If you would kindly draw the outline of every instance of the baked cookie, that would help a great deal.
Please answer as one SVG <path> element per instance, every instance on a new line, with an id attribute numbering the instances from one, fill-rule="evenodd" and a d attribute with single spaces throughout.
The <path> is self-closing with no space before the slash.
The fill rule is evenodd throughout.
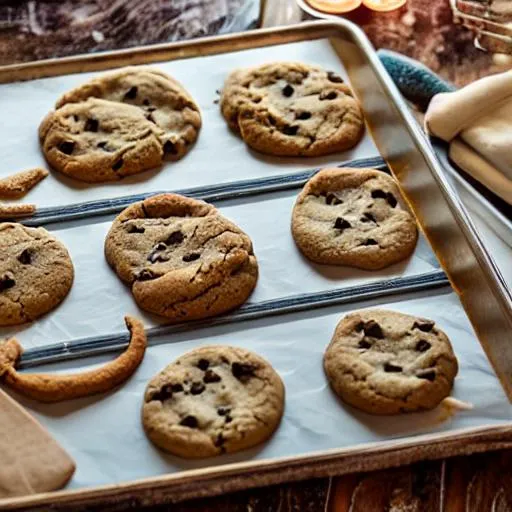
<path id="1" fill-rule="evenodd" d="M 74 274 L 73 266 L 69 255 L 65 247 L 43 228 L 31 228 L 15 223 L 0 223 L 0 326 L 15 325 L 34 320 L 56 307 L 67 295 L 72 285 Z"/>
<path id="2" fill-rule="evenodd" d="M 117 180 L 162 165 L 163 149 L 161 139 L 163 132 L 157 125 L 147 120 L 142 110 L 136 107 L 98 99 L 92 98 L 84 102 L 67 104 L 47 116 L 40 125 L 39 133 L 44 155 L 51 167 L 71 177 L 88 182 L 104 182 Z"/>
<path id="3" fill-rule="evenodd" d="M 168 366 L 150 381 L 146 389 L 142 411 L 142 420 L 146 434 L 155 445 L 178 456 L 189 458 L 200 458 L 238 451 L 254 446 L 268 439 L 278 426 L 284 410 L 284 387 L 280 378 L 268 362 L 248 350 L 229 346 L 204 346 L 187 353 Z"/>
<path id="4" fill-rule="evenodd" d="M 34 168 L 11 175 L 0 179 L 0 199 L 19 199 L 26 195 L 27 193 L 41 181 L 46 178 L 49 174 L 47 170 L 40 168 Z"/>
<path id="5" fill-rule="evenodd" d="M 396 312 L 383 310 L 365 310 L 346 315 L 339 323 L 324 356 L 324 368 L 332 389 L 346 402 L 371 414 L 393 414 L 435 408 L 450 392 L 459 367 L 449 340 L 445 333 L 438 328 L 433 321 Z"/>
<path id="6" fill-rule="evenodd" d="M 204 318 L 220 314 L 241 305 L 250 295 L 256 284 L 259 273 L 250 238 L 234 224 L 220 215 L 217 209 L 205 202 L 174 194 L 161 194 L 131 205 L 116 218 L 106 238 L 105 253 L 108 262 L 123 281 L 130 285 L 136 301 L 142 309 L 165 317 L 175 322 Z"/>
<path id="7" fill-rule="evenodd" d="M 243 139 L 250 147 L 264 153 L 281 156 L 317 156 L 346 150 L 354 146 L 362 137 L 364 126 L 363 114 L 350 89 L 337 74 L 320 68 L 299 63 L 287 62 L 278 62 L 247 69 L 236 70 L 227 78 L 221 97 L 220 105 L 222 113 L 231 128 L 240 134 Z"/>
<path id="8" fill-rule="evenodd" d="M 159 137 L 166 159 L 177 160 L 184 156 L 197 138 L 201 125 L 201 117 L 199 108 L 190 95 L 179 82 L 159 70 L 148 67 L 126 67 L 113 72 L 103 74 L 64 94 L 56 103 L 57 110 L 68 103 L 84 102 L 91 97 L 137 106 L 148 120 L 158 126 L 161 130 Z"/>
<path id="9" fill-rule="evenodd" d="M 391 177 L 382 172 L 370 169 L 345 169 L 325 169 L 318 172 L 306 184 L 297 199 L 292 216 L 292 234 L 297 245 L 306 257 L 315 262 L 325 264 L 344 265 L 371 270 L 380 269 L 407 258 L 414 250 L 417 240 L 417 230 L 415 220 L 409 212 L 401 208 L 399 203 L 400 191 Z"/>

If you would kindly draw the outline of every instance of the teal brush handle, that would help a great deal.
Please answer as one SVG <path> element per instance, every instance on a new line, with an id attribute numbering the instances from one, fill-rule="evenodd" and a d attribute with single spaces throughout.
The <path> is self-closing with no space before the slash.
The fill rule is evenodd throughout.
<path id="1" fill-rule="evenodd" d="M 381 49 L 377 53 L 382 63 L 398 88 L 405 98 L 418 106 L 422 111 L 426 110 L 433 96 L 439 93 L 456 91 L 456 87 L 441 78 L 423 64 L 415 60 L 395 52 Z"/>

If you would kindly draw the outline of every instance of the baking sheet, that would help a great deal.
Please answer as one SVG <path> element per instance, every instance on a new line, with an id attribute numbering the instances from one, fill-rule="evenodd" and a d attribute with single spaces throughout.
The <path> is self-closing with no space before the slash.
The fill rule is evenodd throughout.
<path id="1" fill-rule="evenodd" d="M 135 193 L 179 189 L 287 173 L 305 169 L 313 169 L 324 165 L 362 157 L 379 156 L 367 130 L 362 141 L 352 150 L 317 158 L 281 158 L 262 155 L 248 149 L 241 139 L 230 131 L 220 113 L 219 105 L 214 103 L 227 75 L 235 68 L 261 64 L 270 61 L 298 61 L 318 65 L 337 72 L 347 80 L 347 75 L 328 40 L 310 41 L 208 57 L 162 63 L 153 66 L 172 75 L 184 85 L 199 105 L 202 113 L 203 124 L 198 141 L 186 157 L 178 162 L 165 164 L 162 169 L 148 172 L 110 184 L 88 185 L 54 172 L 26 196 L 25 200 L 40 207 L 61 205 L 121 196 Z M 0 130 L 0 146 L 2 153 L 2 165 L 0 169 L 0 178 L 30 167 L 46 165 L 39 147 L 37 132 L 40 123 L 62 93 L 99 73 L 83 73 L 72 75 L 0 85 L 0 108 L 3 114 Z"/>
<path id="2" fill-rule="evenodd" d="M 366 271 L 311 263 L 303 257 L 293 241 L 290 228 L 292 209 L 300 189 L 288 191 L 251 197 L 243 201 L 223 201 L 218 204 L 221 213 L 241 227 L 252 239 L 260 270 L 258 284 L 249 302 L 256 302 L 304 293 L 308 293 L 346 287 L 390 277 L 422 274 L 439 268 L 439 264 L 425 239 L 421 235 L 413 257 L 380 271 Z M 75 269 L 75 281 L 70 293 L 63 303 L 54 311 L 31 324 L 0 329 L 0 337 L 16 334 L 25 348 L 101 334 L 117 333 L 125 330 L 123 317 L 128 313 L 144 319 L 145 325 L 152 326 L 164 321 L 160 318 L 142 312 L 137 306 L 127 286 L 123 284 L 107 263 L 104 256 L 104 240 L 112 222 L 111 217 L 99 223 L 74 222 L 52 225 L 50 230 L 68 247 Z"/>
<path id="3" fill-rule="evenodd" d="M 309 454 L 325 450 L 462 428 L 504 423 L 512 421 L 512 408 L 491 368 L 455 294 L 448 291 L 395 302 L 375 301 L 354 306 L 337 307 L 259 320 L 233 326 L 220 326 L 153 340 L 139 369 L 129 381 L 115 392 L 62 404 L 44 405 L 17 398 L 34 413 L 76 460 L 77 470 L 68 488 L 114 483 L 189 469 L 236 462 Z M 144 389 L 150 378 L 178 356 L 195 347 L 206 344 L 230 344 L 251 349 L 268 359 L 284 380 L 286 391 L 285 415 L 279 429 L 270 441 L 255 448 L 231 455 L 196 461 L 187 461 L 164 453 L 153 447 L 144 435 L 140 421 L 140 411 Z M 322 356 L 338 321 L 347 312 L 367 306 L 387 308 L 415 315 L 432 318 L 450 337 L 459 361 L 460 369 L 452 394 L 455 398 L 473 404 L 474 410 L 458 412 L 446 419 L 446 411 L 441 407 L 429 412 L 402 415 L 394 417 L 375 417 L 356 410 L 338 400 L 329 388 L 322 369 Z M 85 361 L 45 367 L 40 370 L 83 369 Z"/>

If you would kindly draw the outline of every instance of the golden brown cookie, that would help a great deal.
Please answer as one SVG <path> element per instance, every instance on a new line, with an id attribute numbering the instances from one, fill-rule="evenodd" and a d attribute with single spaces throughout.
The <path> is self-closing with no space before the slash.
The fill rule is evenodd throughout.
<path id="1" fill-rule="evenodd" d="M 43 228 L 29 228 L 16 223 L 0 223 L 0 326 L 20 324 L 34 320 L 56 307 L 67 295 L 72 285 L 74 276 L 73 266 L 69 255 L 65 247 Z"/>
<path id="2" fill-rule="evenodd" d="M 258 275 L 258 266 L 249 237 L 234 224 L 220 215 L 217 209 L 205 202 L 174 194 L 161 194 L 131 205 L 116 218 L 106 238 L 105 251 L 107 260 L 122 280 L 130 285 L 136 301 L 141 308 L 165 317 L 175 322 L 204 318 L 220 314 L 235 308 L 245 302 L 255 287 Z"/>
<path id="3" fill-rule="evenodd" d="M 417 240 L 417 230 L 415 221 L 411 214 L 400 206 L 400 192 L 394 180 L 385 173 L 370 169 L 339 169 L 322 169 L 308 181 L 299 195 L 293 210 L 292 219 L 292 234 L 297 245 L 306 257 L 317 263 L 344 265 L 371 270 L 380 269 L 407 258 L 414 250 Z"/>
<path id="4" fill-rule="evenodd" d="M 448 337 L 433 321 L 392 311 L 382 310 L 362 310 L 345 316 L 339 323 L 324 356 L 324 368 L 332 388 L 346 402 L 371 414 L 394 414 L 434 408 L 450 393 L 459 367 Z"/>
<path id="5" fill-rule="evenodd" d="M 299 63 L 287 62 L 278 62 L 247 69 L 236 70 L 227 79 L 223 90 L 220 104 L 222 113 L 231 128 L 240 134 L 244 141 L 252 148 L 265 153 L 282 156 L 317 156 L 346 150 L 354 146 L 362 137 L 364 126 L 363 114 L 350 89 L 337 74 L 320 68 Z"/>
<path id="6" fill-rule="evenodd" d="M 242 450 L 261 443 L 270 437 L 279 425 L 284 409 L 284 386 L 279 376 L 267 361 L 248 350 L 229 346 L 204 346 L 196 349 L 180 357 L 151 380 L 145 392 L 142 414 L 144 428 L 151 441 L 161 448 L 181 457 L 192 458 L 207 457 Z"/>
<path id="7" fill-rule="evenodd" d="M 74 178 L 88 182 L 104 182 L 117 180 L 162 165 L 163 149 L 160 139 L 164 132 L 153 123 L 147 120 L 142 111 L 136 107 L 92 98 L 84 102 L 70 103 L 51 113 L 44 119 L 39 129 L 40 139 L 45 157 L 52 168 Z"/>
<path id="8" fill-rule="evenodd" d="M 147 120 L 155 124 L 161 129 L 160 140 L 166 159 L 177 160 L 183 157 L 188 151 L 197 138 L 201 125 L 201 117 L 199 108 L 190 95 L 178 81 L 159 70 L 149 67 L 138 67 L 130 66 L 115 71 L 102 74 L 66 93 L 57 101 L 56 108 L 61 108 L 64 104 L 82 102 L 92 97 L 135 106 L 141 110 Z"/>

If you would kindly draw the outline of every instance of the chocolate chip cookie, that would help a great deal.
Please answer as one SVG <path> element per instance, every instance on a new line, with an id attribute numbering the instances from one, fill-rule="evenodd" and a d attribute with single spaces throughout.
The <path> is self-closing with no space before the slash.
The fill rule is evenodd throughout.
<path id="1" fill-rule="evenodd" d="M 282 156 L 317 156 L 346 150 L 354 146 L 362 137 L 364 126 L 363 114 L 350 89 L 339 75 L 320 68 L 299 63 L 287 62 L 277 62 L 253 68 L 234 71 L 227 79 L 222 93 L 220 105 L 222 113 L 231 128 L 240 134 L 243 139 L 250 147 L 264 153 Z"/>
<path id="2" fill-rule="evenodd" d="M 228 346 L 204 346 L 187 353 L 168 366 L 150 381 L 145 393 L 142 414 L 143 423 L 146 434 L 155 445 L 178 456 L 189 458 L 200 458 L 238 451 L 254 446 L 268 439 L 278 426 L 284 410 L 284 386 L 279 376 L 267 361 L 245 349 Z"/>
<path id="3" fill-rule="evenodd" d="M 417 230 L 415 220 L 409 212 L 401 208 L 399 201 L 400 195 L 398 188 L 393 179 L 385 173 L 370 169 L 323 169 L 308 181 L 299 195 L 293 210 L 292 219 L 292 234 L 297 245 L 306 257 L 315 262 L 325 264 L 344 265 L 371 270 L 380 269 L 407 258 L 414 250 L 417 240 Z"/>
<path id="4" fill-rule="evenodd" d="M 143 112 L 137 107 L 94 98 L 90 98 L 86 102 L 70 103 L 51 113 L 43 120 L 39 132 L 44 155 L 51 167 L 71 177 L 88 182 L 104 182 L 117 180 L 162 165 L 163 151 L 161 139 L 164 133 L 157 125 L 147 120 Z"/>
<path id="5" fill-rule="evenodd" d="M 66 296 L 71 288 L 74 276 L 73 266 L 69 255 L 65 247 L 43 228 L 29 228 L 16 223 L 0 223 L 0 326 L 15 325 L 34 320 L 56 307 Z"/>
<path id="6" fill-rule="evenodd" d="M 258 266 L 249 237 L 234 224 L 220 215 L 217 209 L 205 202 L 174 194 L 161 194 L 131 205 L 116 218 L 106 238 L 105 251 L 107 260 L 122 280 L 130 285 L 136 301 L 142 309 L 161 315 L 175 322 L 204 318 L 220 314 L 241 305 L 250 295 L 256 284 L 258 273 Z"/>
<path id="7" fill-rule="evenodd" d="M 166 158 L 173 160 L 177 160 L 183 157 L 197 138 L 201 125 L 201 117 L 199 108 L 190 95 L 179 82 L 170 76 L 156 69 L 148 67 L 127 67 L 115 71 L 103 74 L 76 88 L 66 93 L 57 101 L 56 108 L 58 109 L 69 103 L 83 102 L 92 97 L 103 99 L 108 101 L 136 106 L 141 110 L 146 119 L 160 128 L 159 139 Z"/>
<path id="8" fill-rule="evenodd" d="M 392 311 L 380 310 L 365 310 L 349 314 L 342 319 L 337 326 L 331 342 L 324 355 L 324 368 L 332 389 L 346 402 L 371 414 L 393 414 L 423 410 L 433 408 L 449 395 L 459 368 L 448 337 L 433 321 Z"/>

